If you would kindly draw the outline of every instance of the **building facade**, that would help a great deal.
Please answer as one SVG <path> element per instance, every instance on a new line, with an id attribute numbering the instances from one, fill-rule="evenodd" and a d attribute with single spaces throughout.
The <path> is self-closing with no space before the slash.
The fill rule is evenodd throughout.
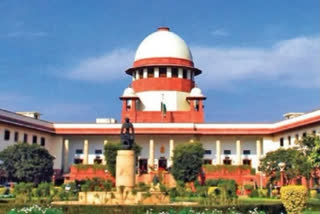
<path id="1" fill-rule="evenodd" d="M 287 113 L 282 121 L 271 123 L 239 123 L 235 124 L 225 123 L 205 123 L 204 112 L 205 97 L 196 85 L 196 78 L 202 71 L 194 66 L 191 52 L 185 42 L 177 35 L 165 27 L 161 27 L 155 32 L 146 37 L 138 47 L 132 67 L 126 70 L 126 74 L 132 76 L 132 81 L 130 87 L 126 88 L 120 98 L 122 103 L 121 120 L 118 124 L 114 119 L 98 118 L 95 123 L 58 123 L 41 120 L 38 112 L 22 112 L 16 113 L 0 109 L 0 150 L 19 142 L 35 143 L 45 147 L 55 157 L 54 166 L 56 173 L 68 173 L 71 165 L 77 163 L 89 164 L 98 163 L 105 164 L 103 151 L 104 145 L 110 142 L 120 142 L 119 135 L 122 121 L 127 117 L 134 123 L 136 138 L 136 143 L 142 147 L 138 165 L 142 173 L 146 173 L 150 167 L 157 169 L 166 169 L 171 166 L 174 147 L 178 144 L 189 142 L 201 142 L 205 150 L 204 160 L 206 164 L 249 165 L 254 168 L 258 167 L 260 158 L 267 153 L 282 147 L 287 148 L 296 146 L 295 142 L 308 134 L 317 134 L 320 130 L 320 109 L 307 113 Z"/>

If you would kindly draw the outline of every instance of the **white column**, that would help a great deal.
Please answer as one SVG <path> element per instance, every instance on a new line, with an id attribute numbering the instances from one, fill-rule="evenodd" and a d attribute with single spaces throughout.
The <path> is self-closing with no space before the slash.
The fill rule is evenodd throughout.
<path id="1" fill-rule="evenodd" d="M 149 152 L 148 167 L 149 165 L 152 169 L 154 166 L 154 140 L 152 139 L 150 139 L 149 144 Z M 150 170 L 149 168 L 148 171 Z"/>
<path id="2" fill-rule="evenodd" d="M 87 139 L 84 140 L 83 155 L 83 164 L 88 164 L 88 154 L 89 150 L 88 152 L 89 148 L 88 141 Z"/>
<path id="3" fill-rule="evenodd" d="M 183 69 L 182 68 L 178 68 L 178 78 L 183 78 Z"/>
<path id="4" fill-rule="evenodd" d="M 172 68 L 171 67 L 167 67 L 167 78 L 171 78 L 172 76 Z"/>
<path id="5" fill-rule="evenodd" d="M 220 140 L 217 140 L 216 143 L 216 165 L 220 165 L 221 163 L 221 144 Z"/>
<path id="6" fill-rule="evenodd" d="M 194 71 L 191 71 L 191 80 L 194 80 Z"/>
<path id="7" fill-rule="evenodd" d="M 237 165 L 241 165 L 241 142 L 242 141 L 238 140 L 236 142 L 236 163 Z"/>
<path id="8" fill-rule="evenodd" d="M 169 165 L 168 163 L 169 167 L 173 165 L 172 159 L 173 157 L 174 151 L 173 153 L 174 149 L 174 140 L 172 139 L 170 139 L 169 144 L 169 157 L 170 161 L 169 159 Z"/>
<path id="9" fill-rule="evenodd" d="M 187 79 L 191 79 L 191 70 L 189 68 L 187 71 Z"/>
<path id="10" fill-rule="evenodd" d="M 69 170 L 69 140 L 67 139 L 65 139 L 63 143 L 64 158 L 63 169 L 64 173 L 68 172 Z"/>
<path id="11" fill-rule="evenodd" d="M 256 167 L 258 170 L 258 166 L 260 165 L 260 160 L 262 153 L 261 144 L 261 140 L 257 139 L 259 140 L 256 140 L 256 149 L 257 163 L 257 167 Z"/>
<path id="12" fill-rule="evenodd" d="M 155 67 L 154 70 L 154 77 L 157 78 L 159 77 L 159 67 Z"/>
<path id="13" fill-rule="evenodd" d="M 143 71 L 143 78 L 147 78 L 148 74 L 147 72 L 147 68 L 144 68 Z"/>
<path id="14" fill-rule="evenodd" d="M 139 78 L 139 70 L 136 70 L 135 75 L 136 76 L 135 79 L 138 80 Z"/>
<path id="15" fill-rule="evenodd" d="M 135 78 L 135 73 L 137 72 L 133 71 L 132 74 L 132 79 L 134 82 Z"/>
<path id="16" fill-rule="evenodd" d="M 104 140 L 103 154 L 103 164 L 106 165 L 106 159 L 104 153 L 104 149 L 105 145 L 109 144 L 108 143 L 108 140 Z"/>

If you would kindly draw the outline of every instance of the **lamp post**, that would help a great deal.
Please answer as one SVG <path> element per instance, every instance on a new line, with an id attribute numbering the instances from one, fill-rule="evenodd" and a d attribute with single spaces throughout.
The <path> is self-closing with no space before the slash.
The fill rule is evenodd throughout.
<path id="1" fill-rule="evenodd" d="M 284 184 L 284 170 L 286 166 L 286 163 L 282 162 L 281 161 L 278 165 L 280 169 L 280 186 L 282 187 Z"/>

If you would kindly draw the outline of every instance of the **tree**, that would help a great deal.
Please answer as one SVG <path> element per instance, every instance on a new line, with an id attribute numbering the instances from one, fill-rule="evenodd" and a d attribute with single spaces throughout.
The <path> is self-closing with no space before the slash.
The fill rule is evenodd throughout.
<path id="1" fill-rule="evenodd" d="M 294 149 L 278 149 L 278 150 L 267 153 L 265 157 L 261 160 L 260 165 L 260 170 L 264 172 L 268 176 L 270 176 L 271 183 L 280 179 L 280 170 L 278 166 L 279 162 L 283 162 L 286 164 L 285 171 L 286 179 L 289 181 L 295 178 L 303 176 L 310 179 L 310 173 L 312 169 L 311 165 L 307 158 L 303 153 L 304 152 Z"/>
<path id="2" fill-rule="evenodd" d="M 8 147 L 0 152 L 0 158 L 3 162 L 4 169 L 7 173 L 9 180 L 21 182 L 32 182 L 37 183 L 50 181 L 53 174 L 53 163 L 54 157 L 50 155 L 48 151 L 44 148 L 36 144 L 19 143 Z"/>
<path id="3" fill-rule="evenodd" d="M 201 170 L 202 165 L 203 161 L 204 150 L 201 143 L 186 143 L 184 144 L 180 144 L 176 146 L 174 150 L 173 161 L 173 165 L 171 170 L 172 174 L 177 181 L 181 181 L 185 183 L 188 182 L 192 182 L 196 180 Z"/>
<path id="4" fill-rule="evenodd" d="M 111 176 L 115 176 L 116 172 L 116 163 L 117 151 L 122 149 L 122 147 L 121 143 L 115 143 L 111 142 L 111 143 L 106 144 L 104 148 L 104 153 L 107 167 L 108 171 L 113 175 Z M 138 145 L 135 142 L 132 146 L 132 150 L 134 150 L 135 154 L 136 162 L 137 164 L 137 159 L 140 154 L 142 148 Z"/>
<path id="5" fill-rule="evenodd" d="M 317 172 L 320 168 L 320 137 L 318 136 L 313 135 L 309 135 L 305 137 L 302 140 L 298 141 L 300 148 L 308 159 L 313 169 L 312 174 L 313 177 L 317 185 L 318 183 L 319 185 L 319 175 Z"/>

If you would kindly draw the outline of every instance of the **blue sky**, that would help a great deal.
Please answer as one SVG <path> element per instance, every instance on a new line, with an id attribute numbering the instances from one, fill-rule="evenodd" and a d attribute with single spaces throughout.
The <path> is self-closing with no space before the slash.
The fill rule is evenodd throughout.
<path id="1" fill-rule="evenodd" d="M 92 122 L 98 117 L 109 117 L 120 118 L 121 103 L 119 97 L 132 79 L 123 72 L 132 63 L 135 51 L 141 41 L 160 26 L 168 26 L 188 43 L 193 54 L 195 64 L 204 73 L 196 79 L 198 85 L 207 97 L 205 104 L 206 122 L 255 122 L 280 120 L 285 112 L 300 112 L 309 111 L 320 107 L 320 49 L 319 18 L 320 2 L 316 0 L 301 1 L 297 0 L 272 0 L 264 1 L 260 0 L 196 1 L 145 1 L 43 1 L 0 0 L 0 108 L 15 111 L 38 111 L 43 113 L 43 119 L 55 121 Z"/>

